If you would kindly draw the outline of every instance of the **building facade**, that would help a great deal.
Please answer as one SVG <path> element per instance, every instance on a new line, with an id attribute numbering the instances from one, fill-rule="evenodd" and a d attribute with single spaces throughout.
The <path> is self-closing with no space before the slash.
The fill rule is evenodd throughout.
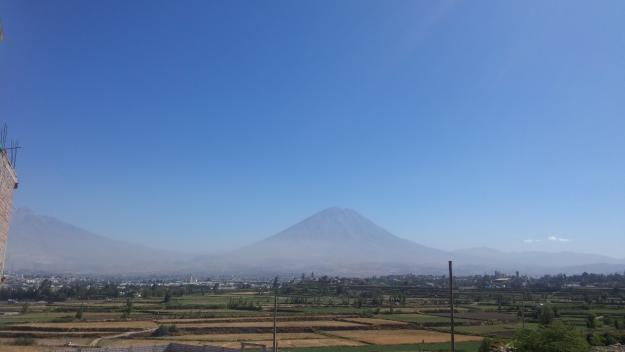
<path id="1" fill-rule="evenodd" d="M 4 281 L 4 267 L 8 234 L 11 215 L 12 211 L 13 193 L 18 186 L 18 182 L 15 170 L 10 160 L 6 150 L 2 149 L 0 152 L 0 276 Z"/>

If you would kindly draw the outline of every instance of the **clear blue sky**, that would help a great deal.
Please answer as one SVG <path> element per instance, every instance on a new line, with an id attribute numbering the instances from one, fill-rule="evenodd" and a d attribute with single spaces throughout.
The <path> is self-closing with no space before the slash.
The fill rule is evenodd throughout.
<path id="1" fill-rule="evenodd" d="M 625 240 L 625 1 L 610 1 L 280 1 L 17 1 L 0 2 L 6 40 L 0 44 L 0 117 L 24 146 L 17 165 L 22 185 L 15 199 L 16 207 L 28 207 L 107 236 L 176 249 L 206 251 L 232 247 L 268 236 L 327 206 L 351 207 L 400 236 L 443 249 L 483 246 L 512 250 L 571 250 L 624 256 Z M 547 240 L 550 235 L 570 241 Z"/>

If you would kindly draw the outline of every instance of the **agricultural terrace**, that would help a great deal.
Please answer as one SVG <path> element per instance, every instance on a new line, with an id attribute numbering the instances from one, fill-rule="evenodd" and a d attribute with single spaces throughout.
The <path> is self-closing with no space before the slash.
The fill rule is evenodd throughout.
<path id="1" fill-rule="evenodd" d="M 305 277 L 281 283 L 275 287 L 242 284 L 233 289 L 221 289 L 215 285 L 207 288 L 200 285 L 125 285 L 117 292 L 108 285 L 105 293 L 97 290 L 85 296 L 58 297 L 58 291 L 49 291 L 47 296 L 20 297 L 20 291 L 13 291 L 11 301 L 3 300 L 0 307 L 0 350 L 21 352 L 44 351 L 63 346 L 85 346 L 118 347 L 153 345 L 171 342 L 239 347 L 241 342 L 253 342 L 272 346 L 274 292 L 278 297 L 277 332 L 280 351 L 314 352 L 329 351 L 436 351 L 449 349 L 450 313 L 444 278 L 407 276 L 370 279 L 338 279 Z M 522 329 L 531 330 L 558 322 L 565 324 L 583 336 L 591 345 L 604 345 L 625 341 L 625 293 L 614 283 L 606 288 L 599 284 L 574 287 L 532 285 L 530 279 L 516 287 L 513 281 L 509 287 L 481 287 L 466 279 L 458 279 L 455 295 L 455 328 L 458 351 L 477 351 L 484 338 L 507 343 Z"/>

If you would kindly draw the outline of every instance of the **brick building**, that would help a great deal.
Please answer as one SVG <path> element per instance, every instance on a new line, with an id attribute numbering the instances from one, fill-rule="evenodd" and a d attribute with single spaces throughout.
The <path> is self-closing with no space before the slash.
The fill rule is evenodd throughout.
<path id="1" fill-rule="evenodd" d="M 6 251 L 6 246 L 12 209 L 13 191 L 17 188 L 18 182 L 15 170 L 9 159 L 6 149 L 0 149 L 0 277 L 4 278 L 4 262 Z"/>

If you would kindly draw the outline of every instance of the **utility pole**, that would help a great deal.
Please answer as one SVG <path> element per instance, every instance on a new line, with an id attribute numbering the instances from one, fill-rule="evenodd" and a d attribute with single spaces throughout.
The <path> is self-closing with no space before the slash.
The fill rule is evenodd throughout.
<path id="1" fill-rule="evenodd" d="M 273 352 L 277 352 L 278 347 L 277 338 L 277 322 L 278 300 L 278 279 L 277 276 L 274 280 L 274 304 L 273 325 Z"/>
<path id="2" fill-rule="evenodd" d="M 523 290 L 522 295 L 522 309 L 521 313 L 522 317 L 522 329 L 525 329 L 525 302 L 524 304 L 525 298 L 525 293 Z"/>
<path id="3" fill-rule="evenodd" d="M 274 306 L 273 325 L 273 352 L 277 352 L 277 303 L 277 293 L 275 293 L 274 296 Z"/>
<path id="4" fill-rule="evenodd" d="M 456 352 L 455 343 L 454 319 L 454 305 L 453 282 L 453 274 L 452 261 L 449 261 L 449 286 L 450 308 L 450 312 L 451 334 L 451 352 Z"/>

